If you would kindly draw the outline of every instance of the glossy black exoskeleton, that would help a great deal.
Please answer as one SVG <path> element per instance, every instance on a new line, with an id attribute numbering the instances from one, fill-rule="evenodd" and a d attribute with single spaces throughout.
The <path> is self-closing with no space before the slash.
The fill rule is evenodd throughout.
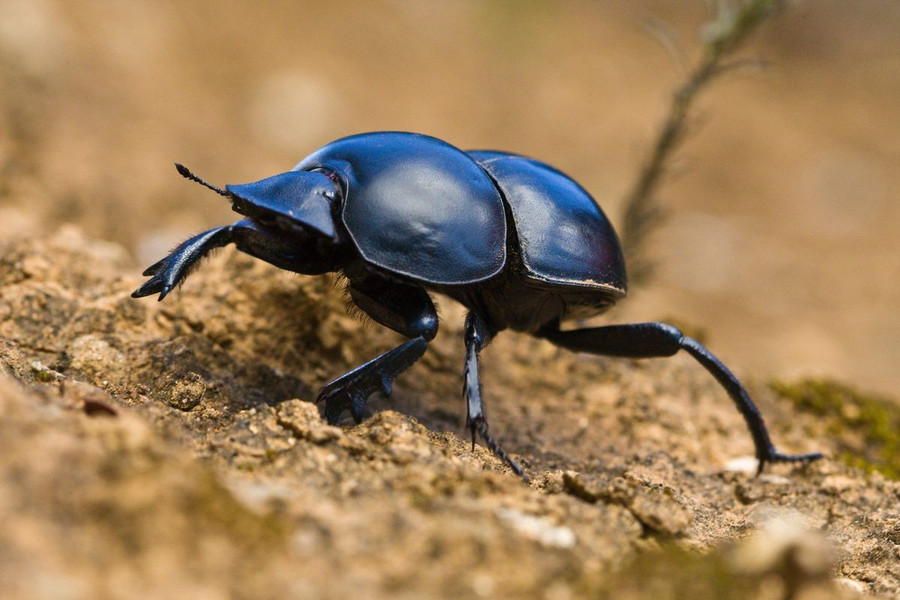
<path id="1" fill-rule="evenodd" d="M 328 421 L 334 423 L 346 408 L 359 423 L 369 396 L 379 390 L 389 395 L 394 378 L 421 357 L 438 330 L 438 317 L 427 290 L 444 294 L 466 305 L 464 390 L 468 408 L 467 423 L 474 441 L 477 435 L 520 476 L 524 472 L 489 435 L 478 373 L 478 354 L 498 332 L 507 328 L 532 334 L 574 351 L 635 358 L 670 356 L 684 348 L 720 382 L 744 417 L 753 438 L 760 471 L 767 462 L 813 460 L 821 454 L 788 455 L 776 451 L 759 412 L 736 377 L 704 347 L 669 324 L 647 323 L 563 330 L 561 321 L 600 314 L 626 294 L 626 270 L 618 238 L 608 219 L 588 193 L 569 177 L 544 163 L 518 155 L 489 151 L 462 151 L 436 138 L 410 133 L 386 132 L 363 134 L 340 139 L 311 154 L 290 171 L 253 183 L 215 188 L 177 164 L 180 173 L 230 199 L 234 210 L 247 217 L 231 225 L 215 228 L 192 237 L 143 273 L 151 278 L 133 293 L 134 298 L 158 294 L 161 301 L 211 249 L 233 243 L 242 251 L 284 269 L 307 275 L 340 272 L 347 278 L 350 299 L 373 320 L 408 337 L 408 341 L 327 384 L 320 393 Z"/>

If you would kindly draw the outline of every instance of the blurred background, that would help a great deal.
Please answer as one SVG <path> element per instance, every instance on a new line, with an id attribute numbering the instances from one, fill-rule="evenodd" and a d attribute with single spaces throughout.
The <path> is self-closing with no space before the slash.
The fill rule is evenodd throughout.
<path id="1" fill-rule="evenodd" d="M 621 222 L 622 201 L 651 146 L 683 70 L 646 26 L 648 17 L 667 23 L 693 60 L 699 55 L 698 29 L 713 16 L 708 2 L 635 0 L 559 2 L 423 0 L 319 2 L 0 0 L 0 224 L 5 232 L 51 233 L 62 223 L 76 223 L 93 237 L 122 243 L 136 258 L 136 273 L 193 232 L 235 220 L 224 200 L 178 177 L 171 163 L 177 159 L 214 184 L 249 182 L 289 169 L 314 148 L 344 135 L 371 130 L 407 130 L 435 135 L 463 148 L 504 149 L 538 157 L 568 172 L 591 192 L 615 222 Z M 798 3 L 752 38 L 743 55 L 771 63 L 765 70 L 742 70 L 716 82 L 700 100 L 693 133 L 679 153 L 660 195 L 671 216 L 654 236 L 650 250 L 659 265 L 655 280 L 633 290 L 615 320 L 671 319 L 705 330 L 710 347 L 739 371 L 757 378 L 825 375 L 896 396 L 900 372 L 900 4 L 896 0 L 809 0 Z"/>

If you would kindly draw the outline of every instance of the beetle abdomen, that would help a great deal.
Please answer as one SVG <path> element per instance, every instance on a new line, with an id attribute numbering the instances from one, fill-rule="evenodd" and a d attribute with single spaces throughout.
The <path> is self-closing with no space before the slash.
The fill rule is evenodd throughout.
<path id="1" fill-rule="evenodd" d="M 506 220 L 502 198 L 492 181 L 471 157 L 446 142 L 425 135 L 397 132 L 381 132 L 351 136 L 328 144 L 299 163 L 294 170 L 328 169 L 335 171 L 346 184 L 341 217 L 357 248 L 365 260 L 384 269 L 430 284 L 468 284 L 487 279 L 502 270 L 506 260 Z"/>
<path id="2" fill-rule="evenodd" d="M 539 281 L 566 286 L 604 290 L 614 297 L 624 296 L 627 286 L 624 258 L 614 229 L 596 202 L 578 183 L 556 169 L 536 160 L 517 155 L 490 151 L 469 151 L 470 155 L 489 173 L 501 190 L 511 209 L 526 276 Z"/>

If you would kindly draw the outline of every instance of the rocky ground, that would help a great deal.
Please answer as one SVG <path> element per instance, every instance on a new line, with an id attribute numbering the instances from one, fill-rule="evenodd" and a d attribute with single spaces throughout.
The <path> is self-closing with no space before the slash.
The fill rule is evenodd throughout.
<path id="1" fill-rule="evenodd" d="M 423 360 L 398 379 L 392 398 L 373 398 L 364 424 L 329 427 L 311 402 L 322 384 L 398 342 L 396 335 L 349 317 L 335 280 L 295 277 L 226 249 L 162 303 L 129 298 L 143 268 L 190 234 L 232 219 L 228 205 L 177 176 L 170 163 L 179 159 L 217 185 L 251 181 L 286 170 L 318 146 L 344 135 L 375 130 L 418 130 L 462 146 L 505 149 L 545 159 L 585 184 L 618 226 L 624 199 L 683 74 L 679 47 L 694 61 L 714 3 L 661 1 L 540 3 L 429 2 L 313 2 L 0 0 L 0 598 L 543 598 L 820 598 L 900 595 L 900 413 L 895 402 L 825 380 L 794 381 L 794 374 L 824 374 L 894 395 L 898 379 L 899 163 L 900 4 L 887 0 L 797 2 L 749 43 L 740 61 L 771 63 L 761 74 L 740 68 L 704 95 L 660 198 L 671 215 L 649 250 L 659 263 L 658 280 L 635 292 L 610 320 L 674 319 L 697 338 L 707 326 L 712 348 L 743 376 L 784 451 L 824 451 L 830 458 L 808 466 L 775 466 L 756 479 L 749 434 L 724 392 L 689 356 L 642 362 L 573 355 L 524 336 L 502 334 L 483 354 L 484 385 L 492 431 L 529 471 L 525 485 L 479 445 L 473 450 L 463 431 L 461 308 L 441 300 L 442 330 Z"/>
<path id="2" fill-rule="evenodd" d="M 442 300 L 442 330 L 426 357 L 397 381 L 392 398 L 374 398 L 363 425 L 328 426 L 312 403 L 319 385 L 397 342 L 395 335 L 349 317 L 334 279 L 296 277 L 229 250 L 209 261 L 164 303 L 129 298 L 141 271 L 124 250 L 65 227 L 47 238 L 21 238 L 0 242 L 0 587 L 7 598 L 507 598 L 649 597 L 814 598 L 900 595 L 900 484 L 871 469 L 882 465 L 861 461 L 868 471 L 829 458 L 807 466 L 779 465 L 754 478 L 751 441 L 739 414 L 712 378 L 688 357 L 639 362 L 574 355 L 524 336 L 503 334 L 484 352 L 485 390 L 492 429 L 527 469 L 532 481 L 526 485 L 479 444 L 473 451 L 462 430 L 464 408 L 460 394 L 462 309 Z M 758 383 L 750 386 L 782 450 L 874 457 L 889 442 L 868 430 L 855 403 L 829 413 Z"/>

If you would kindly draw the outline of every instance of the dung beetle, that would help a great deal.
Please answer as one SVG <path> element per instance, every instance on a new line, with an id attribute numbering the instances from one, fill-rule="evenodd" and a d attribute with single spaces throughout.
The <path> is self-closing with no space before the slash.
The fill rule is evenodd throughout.
<path id="1" fill-rule="evenodd" d="M 390 395 L 393 380 L 422 356 L 438 329 L 438 316 L 428 291 L 444 294 L 466 306 L 464 393 L 468 408 L 466 424 L 474 445 L 476 435 L 521 477 L 524 471 L 489 434 L 479 377 L 479 352 L 504 328 L 528 333 L 574 351 L 633 358 L 672 356 L 683 348 L 720 382 L 743 415 L 752 436 L 760 472 L 766 463 L 815 460 L 821 453 L 790 455 L 776 451 L 759 411 L 737 379 L 708 349 L 670 325 L 654 322 L 563 330 L 560 322 L 601 314 L 626 294 L 626 271 L 620 243 L 610 222 L 594 200 L 579 184 L 552 166 L 520 155 L 493 151 L 463 151 L 434 137 L 404 132 L 375 132 L 341 138 L 310 154 L 292 170 L 255 182 L 218 189 L 176 163 L 180 174 L 227 197 L 244 219 L 193 236 L 142 273 L 150 278 L 131 295 L 136 298 L 159 293 L 160 301 L 185 278 L 194 264 L 214 248 L 234 243 L 239 250 L 286 270 L 310 276 L 338 271 L 346 277 L 348 294 L 355 305 L 375 321 L 407 337 L 407 341 L 325 385 L 319 394 L 328 422 L 335 423 L 346 408 L 359 423 L 369 396 L 377 390 Z"/>

